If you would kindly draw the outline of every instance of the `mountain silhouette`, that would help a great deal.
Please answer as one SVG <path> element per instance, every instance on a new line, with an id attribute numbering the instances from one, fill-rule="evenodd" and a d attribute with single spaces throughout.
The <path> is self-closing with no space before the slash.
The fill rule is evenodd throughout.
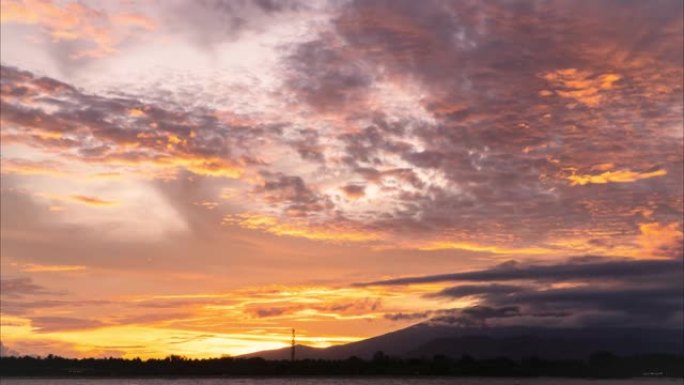
<path id="1" fill-rule="evenodd" d="M 407 358 L 429 358 L 439 354 L 456 358 L 468 355 L 478 359 L 501 357 L 516 359 L 535 356 L 546 359 L 584 359 L 597 352 L 609 352 L 619 355 L 649 354 L 653 353 L 680 354 L 684 352 L 683 329 L 625 328 L 581 328 L 500 327 L 482 328 L 468 327 L 438 326 L 425 322 L 379 336 L 347 344 L 324 348 L 316 348 L 300 345 L 296 345 L 297 359 L 344 359 L 354 356 L 365 359 L 370 359 L 379 351 L 391 356 Z M 281 349 L 257 352 L 241 356 L 246 358 L 259 357 L 270 360 L 290 359 L 290 347 Z"/>

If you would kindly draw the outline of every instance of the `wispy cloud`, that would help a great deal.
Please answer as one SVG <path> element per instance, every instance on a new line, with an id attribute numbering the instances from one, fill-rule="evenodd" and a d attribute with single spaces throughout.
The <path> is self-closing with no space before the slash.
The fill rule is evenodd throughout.
<path id="1" fill-rule="evenodd" d="M 56 265 L 34 264 L 26 264 L 21 267 L 21 271 L 29 273 L 37 273 L 68 272 L 73 272 L 82 271 L 86 270 L 86 267 L 81 265 Z"/>
<path id="2" fill-rule="evenodd" d="M 108 200 L 93 196 L 84 195 L 76 194 L 66 195 L 50 193 L 36 193 L 36 195 L 49 199 L 53 201 L 71 202 L 89 206 L 98 207 L 111 207 L 116 206 L 120 203 L 114 200 Z"/>

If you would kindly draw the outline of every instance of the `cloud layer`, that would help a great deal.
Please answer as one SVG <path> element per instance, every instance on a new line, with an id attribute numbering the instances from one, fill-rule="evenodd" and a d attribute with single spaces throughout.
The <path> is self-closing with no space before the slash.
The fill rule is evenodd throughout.
<path id="1" fill-rule="evenodd" d="M 13 326 L 3 327 L 3 349 L 127 354 L 159 355 L 179 344 L 192 356 L 204 351 L 246 352 L 255 340 L 262 349 L 286 344 L 285 325 L 293 324 L 314 343 L 324 345 L 381 333 L 423 319 L 469 326 L 520 323 L 647 325 L 681 322 L 681 273 L 684 201 L 683 39 L 682 1 L 621 2 L 521 1 L 219 1 L 118 2 L 6 0 L 2 2 L 1 37 L 2 262 L 3 314 Z M 137 307 L 126 310 L 130 297 L 161 311 L 152 318 Z M 125 329 L 134 339 L 114 345 L 111 337 Z M 284 296 L 256 289 L 271 284 L 281 285 Z M 218 320 L 227 311 L 230 324 L 249 325 L 239 330 Z"/>
<path id="2" fill-rule="evenodd" d="M 681 260 L 615 260 L 607 261 L 602 258 L 587 257 L 571 260 L 565 263 L 549 265 L 521 265 L 512 261 L 485 270 L 429 276 L 410 277 L 365 283 L 356 286 L 386 286 L 421 285 L 442 282 L 452 285 L 424 295 L 429 297 L 451 299 L 475 298 L 478 304 L 472 307 L 405 314 L 388 314 L 389 319 L 424 319 L 431 318 L 432 322 L 455 324 L 462 326 L 486 325 L 487 319 L 505 319 L 503 323 L 558 325 L 578 327 L 585 326 L 608 326 L 612 327 L 645 326 L 680 327 L 683 317 L 684 300 L 682 296 L 684 272 Z"/>

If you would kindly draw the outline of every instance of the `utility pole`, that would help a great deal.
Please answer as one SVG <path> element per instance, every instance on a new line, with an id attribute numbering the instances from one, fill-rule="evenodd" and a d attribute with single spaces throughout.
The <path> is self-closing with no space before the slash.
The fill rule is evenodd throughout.
<path id="1" fill-rule="evenodd" d="M 292 331 L 291 350 L 291 361 L 295 361 L 295 330 L 293 327 Z"/>

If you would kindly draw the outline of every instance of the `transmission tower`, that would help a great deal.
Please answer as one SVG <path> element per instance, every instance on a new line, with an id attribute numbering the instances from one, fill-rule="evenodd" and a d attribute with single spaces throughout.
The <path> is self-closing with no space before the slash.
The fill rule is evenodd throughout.
<path id="1" fill-rule="evenodd" d="M 292 331 L 291 350 L 291 361 L 295 361 L 295 330 L 293 327 Z"/>

